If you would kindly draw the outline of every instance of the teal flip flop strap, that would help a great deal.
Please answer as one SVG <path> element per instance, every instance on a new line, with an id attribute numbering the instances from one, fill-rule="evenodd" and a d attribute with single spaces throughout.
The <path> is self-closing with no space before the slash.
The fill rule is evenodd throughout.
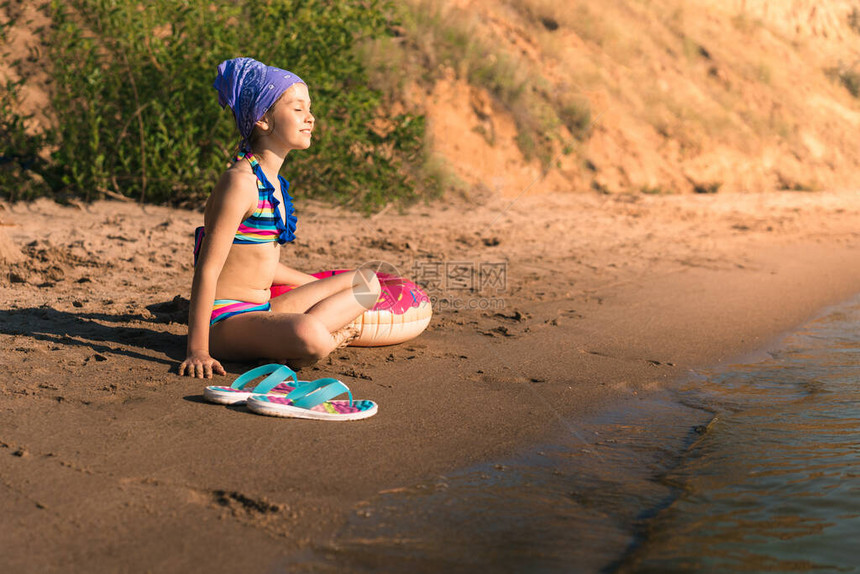
<path id="1" fill-rule="evenodd" d="M 349 400 L 349 406 L 353 406 L 353 400 L 351 392 L 345 384 L 338 380 L 331 378 L 323 378 L 306 384 L 299 387 L 287 395 L 287 399 L 291 401 L 293 406 L 301 408 L 310 409 L 344 393 L 348 394 Z"/>
<path id="2" fill-rule="evenodd" d="M 291 369 L 285 365 L 279 364 L 268 364 L 250 370 L 244 373 L 234 381 L 231 387 L 237 390 L 242 390 L 248 383 L 261 376 L 269 375 L 254 388 L 252 392 L 258 394 L 265 394 L 272 390 L 277 385 L 291 377 L 298 386 L 298 381 L 296 373 Z"/>

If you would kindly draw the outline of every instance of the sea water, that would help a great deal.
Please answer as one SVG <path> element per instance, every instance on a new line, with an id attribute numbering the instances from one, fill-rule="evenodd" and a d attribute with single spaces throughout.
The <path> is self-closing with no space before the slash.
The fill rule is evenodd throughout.
<path id="1" fill-rule="evenodd" d="M 704 380 L 684 389 L 691 399 L 707 405 L 718 413 L 708 432 L 688 450 L 678 465 L 662 479 L 680 491 L 676 499 L 647 525 L 644 544 L 628 557 L 623 570 L 640 572 L 699 571 L 715 572 L 804 571 L 829 572 L 860 572 L 860 298 L 832 311 L 786 339 L 780 350 L 764 361 L 704 373 Z"/>
<path id="2" fill-rule="evenodd" d="M 860 302 L 859 298 L 830 311 L 787 337 L 763 359 L 698 372 L 674 389 L 631 402 L 589 421 L 570 421 L 561 438 L 507 459 L 480 465 L 384 493 L 358 507 L 335 539 L 280 564 L 281 568 L 298 571 L 473 572 L 860 572 Z"/>

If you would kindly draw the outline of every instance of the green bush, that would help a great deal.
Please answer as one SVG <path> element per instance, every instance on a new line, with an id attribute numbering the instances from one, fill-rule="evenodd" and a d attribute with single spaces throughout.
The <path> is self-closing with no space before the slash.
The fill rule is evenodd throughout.
<path id="1" fill-rule="evenodd" d="M 388 34 L 390 8 L 385 1 L 340 2 L 321 0 L 265 0 L 212 3 L 206 0 L 54 0 L 45 6 L 51 20 L 51 29 L 44 32 L 53 81 L 52 106 L 57 119 L 56 131 L 39 137 L 56 143 L 50 160 L 37 168 L 54 194 L 69 193 L 91 199 L 115 193 L 149 202 L 197 205 L 204 199 L 237 146 L 238 137 L 231 113 L 220 109 L 212 84 L 218 64 L 225 59 L 244 55 L 297 72 L 309 85 L 317 119 L 314 145 L 307 151 L 292 153 L 284 169 L 296 194 L 334 200 L 370 210 L 390 202 L 418 198 L 416 169 L 423 161 L 424 118 L 406 114 L 384 119 L 385 131 L 377 127 L 384 112 L 382 94 L 368 87 L 365 68 L 358 55 L 357 43 Z M 13 89 L 8 89 L 0 108 L 0 128 L 23 137 L 22 122 L 12 110 Z M 23 146 L 4 137 L 0 152 L 7 159 Z M 0 193 L 11 194 L 6 183 L 0 179 Z"/>
<path id="2" fill-rule="evenodd" d="M 18 92 L 21 82 L 8 81 L 0 92 L 0 191 L 13 200 L 43 194 L 49 191 L 42 174 L 48 171 L 48 164 L 41 153 L 50 143 L 47 135 L 27 133 L 26 122 L 31 118 L 18 114 L 15 110 L 18 106 Z"/>

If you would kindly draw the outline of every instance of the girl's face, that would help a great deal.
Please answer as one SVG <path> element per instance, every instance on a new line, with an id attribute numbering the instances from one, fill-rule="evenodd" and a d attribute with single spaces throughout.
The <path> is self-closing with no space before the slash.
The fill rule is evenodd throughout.
<path id="1" fill-rule="evenodd" d="M 302 83 L 297 83 L 289 88 L 273 107 L 271 115 L 273 130 L 270 136 L 290 150 L 297 149 L 307 149 L 311 143 L 311 134 L 313 130 L 315 119 L 310 110 L 311 102 L 307 86 Z"/>

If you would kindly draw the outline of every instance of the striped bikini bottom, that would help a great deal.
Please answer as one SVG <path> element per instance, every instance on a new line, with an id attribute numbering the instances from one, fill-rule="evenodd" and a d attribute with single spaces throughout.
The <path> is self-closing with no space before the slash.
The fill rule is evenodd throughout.
<path id="1" fill-rule="evenodd" d="M 259 304 L 227 299 L 215 299 L 210 319 L 210 327 L 220 321 L 239 314 L 258 311 L 271 311 L 271 306 L 270 302 Z"/>

